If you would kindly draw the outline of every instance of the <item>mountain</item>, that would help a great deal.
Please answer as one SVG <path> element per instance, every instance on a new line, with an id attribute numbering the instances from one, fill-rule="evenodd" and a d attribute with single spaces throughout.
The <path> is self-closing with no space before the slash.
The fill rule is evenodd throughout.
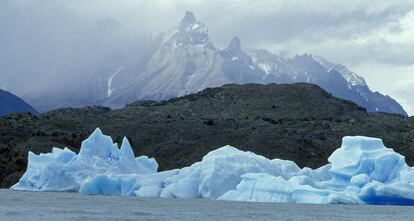
<path id="1" fill-rule="evenodd" d="M 378 112 L 395 113 L 407 116 L 407 114 L 398 102 L 388 96 L 383 95 L 377 92 L 372 92 L 362 77 L 351 71 L 343 65 L 331 63 L 322 57 L 309 55 L 299 55 L 289 59 L 284 59 L 265 50 L 252 50 L 251 54 L 255 63 L 266 75 L 265 82 L 291 83 L 296 82 L 303 82 L 317 84 L 335 96 L 352 101 L 365 108 L 370 112 Z"/>
<path id="2" fill-rule="evenodd" d="M 283 58 L 264 50 L 244 50 L 239 37 L 234 37 L 224 49 L 217 48 L 209 38 L 207 25 L 196 19 L 193 13 L 187 11 L 178 26 L 155 37 L 142 36 L 132 44 L 130 52 L 121 56 L 108 56 L 107 60 L 95 68 L 89 67 L 81 77 L 65 84 L 46 91 L 41 94 L 30 92 L 27 98 L 38 110 L 45 111 L 62 107 L 78 107 L 92 105 L 103 105 L 118 109 L 138 100 L 163 100 L 200 91 L 206 88 L 219 86 L 232 83 L 242 84 L 251 83 L 290 83 L 301 82 L 312 83 L 320 86 L 335 96 L 352 101 L 365 108 L 370 112 L 380 112 L 395 113 L 407 116 L 403 108 L 392 98 L 370 90 L 364 79 L 342 65 L 332 63 L 321 57 L 309 55 L 299 55 L 292 58 Z"/>
<path id="3" fill-rule="evenodd" d="M 382 138 L 387 146 L 404 155 L 410 165 L 414 165 L 414 117 L 408 118 L 400 115 L 380 113 L 367 113 L 365 109 L 352 102 L 334 97 L 316 85 L 303 83 L 261 85 L 263 84 L 227 85 L 217 88 L 209 88 L 197 93 L 165 101 L 142 101 L 133 103 L 124 108 L 113 110 L 104 107 L 70 108 L 56 110 L 35 116 L 27 114 L 14 114 L 0 118 L 0 185 L 4 187 L 16 183 L 26 168 L 28 150 L 37 153 L 49 153 L 52 147 L 67 147 L 78 152 L 81 142 L 98 126 L 104 133 L 112 136 L 116 142 L 121 143 L 123 136 L 127 136 L 137 155 L 147 155 L 155 158 L 160 165 L 161 170 L 184 167 L 198 161 L 211 150 L 228 144 L 271 158 L 278 158 L 296 161 L 301 166 L 317 167 L 326 164 L 326 160 L 333 151 L 340 146 L 342 137 L 349 135 L 361 135 Z"/>
<path id="4" fill-rule="evenodd" d="M 222 67 L 225 63 L 225 59 L 209 39 L 207 26 L 203 23 L 197 21 L 192 13 L 187 12 L 179 26 L 159 36 L 154 41 L 154 45 L 152 53 L 145 61 L 131 61 L 114 68 L 115 71 L 108 73 L 104 77 L 101 94 L 105 94 L 108 96 L 102 98 L 102 104 L 111 107 L 122 107 L 126 104 L 139 100 L 162 100 L 184 95 L 210 87 L 220 86 L 224 84 L 234 82 L 236 77 L 229 76 L 224 71 Z M 102 75 L 96 77 L 102 79 Z"/>
<path id="5" fill-rule="evenodd" d="M 15 95 L 7 91 L 1 90 L 0 88 L 0 116 L 3 116 L 11 113 L 22 112 L 29 112 L 33 114 L 38 114 L 38 113 L 33 107 L 28 104 L 23 100 Z"/>
<path id="6" fill-rule="evenodd" d="M 101 94 L 106 94 L 98 104 L 114 107 L 122 107 L 126 104 L 139 100 L 163 100 L 196 92 L 209 87 L 215 87 L 230 83 L 244 84 L 249 83 L 286 83 L 303 82 L 317 84 L 337 97 L 350 100 L 365 108 L 370 112 L 380 112 L 395 113 L 407 116 L 403 108 L 392 98 L 370 90 L 364 79 L 342 65 L 334 64 L 329 62 L 323 58 L 306 54 L 287 59 L 275 55 L 265 50 L 253 50 L 245 52 L 238 37 L 234 37 L 226 48 L 222 50 L 216 48 L 209 38 L 207 25 L 197 20 L 191 12 L 187 12 L 181 22 L 179 26 L 159 36 L 155 41 L 152 51 L 144 62 L 126 62 L 104 76 Z"/>

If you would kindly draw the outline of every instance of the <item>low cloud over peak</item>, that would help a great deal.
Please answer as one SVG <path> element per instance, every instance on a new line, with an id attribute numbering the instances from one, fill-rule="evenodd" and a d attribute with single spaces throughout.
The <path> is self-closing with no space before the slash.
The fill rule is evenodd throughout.
<path id="1" fill-rule="evenodd" d="M 34 0 L 20 1 L 5 0 L 0 2 L 0 60 L 0 65 L 3 69 L 0 86 L 13 89 L 12 85 L 24 79 L 35 79 L 61 80 L 66 77 L 60 75 L 74 75 L 78 72 L 74 65 L 80 63 L 86 65 L 97 63 L 109 58 L 100 56 L 106 53 L 125 53 L 128 49 L 126 42 L 148 33 L 156 34 L 170 29 L 178 25 L 186 11 L 192 11 L 197 18 L 208 26 L 210 40 L 223 49 L 236 34 L 242 41 L 244 48 L 266 48 L 276 53 L 288 56 L 305 53 L 320 55 L 334 62 L 343 64 L 365 77 L 374 90 L 383 92 L 395 97 L 404 104 L 407 110 L 413 110 L 414 100 L 410 95 L 414 93 L 413 71 L 414 59 L 414 1 L 374 1 L 365 0 L 333 1 L 317 0 L 310 2 L 306 0 L 293 1 L 287 0 L 274 1 L 270 0 L 257 1 L 239 0 L 226 1 L 176 0 L 141 1 L 127 0 L 113 1 L 105 0 L 71 1 Z M 402 92 L 398 81 L 410 82 Z M 44 81 L 34 82 L 29 80 L 35 87 L 41 87 Z M 395 79 L 395 76 L 412 79 Z"/>

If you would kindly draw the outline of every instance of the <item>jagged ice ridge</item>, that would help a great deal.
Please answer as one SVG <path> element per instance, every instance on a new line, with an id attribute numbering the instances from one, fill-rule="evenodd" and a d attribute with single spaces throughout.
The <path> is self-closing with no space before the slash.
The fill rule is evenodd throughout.
<path id="1" fill-rule="evenodd" d="M 342 146 L 329 157 L 328 164 L 315 170 L 308 168 L 299 168 L 294 162 L 277 159 L 271 160 L 250 152 L 245 152 L 230 146 L 224 146 L 207 154 L 201 161 L 184 168 L 161 172 L 157 172 L 158 165 L 156 161 L 145 156 L 135 158 L 128 140 L 124 138 L 121 148 L 108 136 L 103 135 L 97 128 L 91 136 L 82 143 L 80 152 L 77 154 L 68 149 L 53 148 L 51 153 L 37 155 L 29 152 L 27 170 L 18 183 L 13 186 L 11 190 L 40 191 L 72 191 L 87 195 L 115 195 L 145 197 L 180 198 L 200 198 L 243 201 L 331 204 L 377 204 L 414 205 L 414 169 L 407 165 L 403 156 L 384 146 L 381 139 L 357 136 L 343 138 Z"/>

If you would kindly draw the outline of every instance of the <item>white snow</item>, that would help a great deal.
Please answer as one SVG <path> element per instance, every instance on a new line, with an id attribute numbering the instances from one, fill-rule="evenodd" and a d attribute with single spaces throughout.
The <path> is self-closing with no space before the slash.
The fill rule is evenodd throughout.
<path id="1" fill-rule="evenodd" d="M 181 198 L 200 198 L 247 201 L 331 204 L 335 203 L 350 204 L 405 204 L 414 205 L 414 169 L 407 165 L 403 156 L 384 146 L 382 139 L 363 137 L 344 137 L 342 145 L 328 159 L 328 164 L 318 169 L 300 168 L 293 162 L 277 159 L 273 160 L 229 146 L 225 146 L 209 153 L 200 161 L 186 168 L 156 173 L 158 165 L 155 160 L 144 157 L 134 158 L 132 148 L 125 137 L 120 150 L 111 138 L 103 135 L 98 128 L 89 138 L 82 143 L 81 152 L 77 155 L 68 149 L 53 148 L 52 153 L 36 155 L 30 152 L 27 171 L 16 185 L 11 188 L 14 190 L 45 191 L 77 191 L 81 194 L 96 195 L 116 195 L 146 197 Z"/>
<path id="2" fill-rule="evenodd" d="M 239 60 L 239 57 L 234 56 L 234 58 L 233 56 L 231 60 L 234 61 Z"/>
<path id="3" fill-rule="evenodd" d="M 349 85 L 348 87 L 351 89 L 351 87 L 360 86 L 365 86 L 367 85 L 364 78 L 363 78 L 342 65 L 336 64 L 329 62 L 324 58 L 320 56 L 313 56 L 314 59 L 325 68 L 326 68 L 329 73 L 331 70 L 335 70 L 341 74 L 343 78 L 347 81 Z"/>
<path id="4" fill-rule="evenodd" d="M 198 30 L 196 29 L 200 26 L 196 23 L 191 26 L 191 30 Z"/>
<path id="5" fill-rule="evenodd" d="M 365 80 L 361 77 L 359 76 L 355 73 L 351 71 L 344 67 L 342 67 L 344 68 L 339 70 L 341 71 L 339 71 L 349 83 L 353 86 L 365 86 L 366 84 Z"/>
<path id="6" fill-rule="evenodd" d="M 270 73 L 271 69 L 270 65 L 263 63 L 259 63 L 258 66 L 260 70 L 261 70 L 267 75 Z"/>
<path id="7" fill-rule="evenodd" d="M 110 97 L 115 89 L 113 88 L 112 87 L 113 80 L 116 75 L 119 74 L 119 73 L 122 69 L 124 67 L 119 67 L 114 73 L 114 74 L 109 77 L 107 83 L 107 97 Z"/>

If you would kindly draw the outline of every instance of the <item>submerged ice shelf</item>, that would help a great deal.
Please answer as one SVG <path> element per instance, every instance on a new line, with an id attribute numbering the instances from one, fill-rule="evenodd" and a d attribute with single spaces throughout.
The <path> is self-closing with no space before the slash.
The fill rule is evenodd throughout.
<path id="1" fill-rule="evenodd" d="M 27 170 L 18 183 L 13 186 L 12 190 L 41 191 L 71 191 L 89 195 L 116 195 L 146 197 L 181 198 L 200 198 L 245 201 L 332 204 L 336 203 L 347 204 L 377 204 L 414 205 L 414 169 L 407 165 L 403 156 L 385 147 L 381 139 L 364 137 L 344 137 L 342 146 L 329 157 L 329 164 L 315 170 L 308 168 L 299 168 L 294 162 L 277 159 L 271 160 L 250 152 L 245 152 L 230 146 L 224 146 L 207 154 L 201 161 L 185 168 L 161 172 L 157 172 L 158 164 L 154 159 L 143 156 L 136 158 L 128 141 L 125 137 L 120 149 L 109 136 L 104 135 L 97 128 L 94 133 L 83 142 L 79 155 L 68 149 L 53 148 L 51 153 L 37 155 L 29 152 Z"/>

